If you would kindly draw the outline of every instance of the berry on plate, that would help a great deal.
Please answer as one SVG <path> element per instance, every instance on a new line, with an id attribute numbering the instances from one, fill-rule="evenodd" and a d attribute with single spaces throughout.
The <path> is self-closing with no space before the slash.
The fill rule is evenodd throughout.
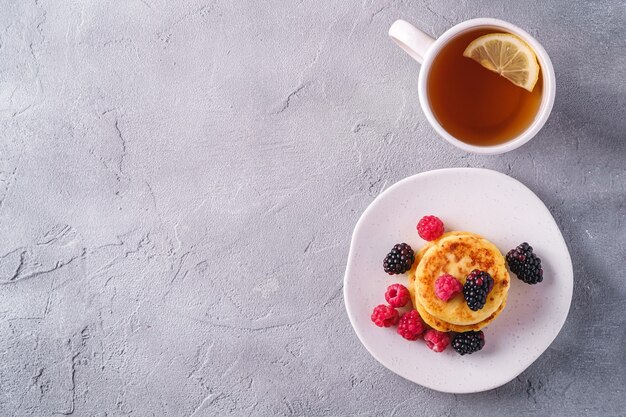
<path id="1" fill-rule="evenodd" d="M 439 238 L 444 232 L 444 225 L 442 221 L 436 216 L 429 215 L 421 218 L 417 225 L 417 229 L 419 236 L 423 239 L 427 241 L 432 241 Z"/>
<path id="2" fill-rule="evenodd" d="M 373 312 L 371 316 L 371 320 L 379 327 L 389 327 L 398 323 L 399 317 L 398 311 L 391 307 L 387 305 L 381 304 L 374 308 Z"/>
<path id="3" fill-rule="evenodd" d="M 463 294 L 468 306 L 471 310 L 476 311 L 483 308 L 486 303 L 487 295 L 492 289 L 494 284 L 494 280 L 489 273 L 475 269 L 469 274 L 463 287 Z"/>
<path id="4" fill-rule="evenodd" d="M 460 354 L 460 355 L 471 354 L 480 350 L 484 347 L 485 342 L 484 335 L 482 331 L 468 331 L 470 332 L 459 333 L 453 338 L 452 342 L 452 346 L 456 352 Z"/>
<path id="5" fill-rule="evenodd" d="M 443 332 L 433 329 L 428 329 L 424 335 L 424 339 L 428 348 L 436 352 L 441 352 L 446 349 L 450 342 L 450 337 L 448 333 Z"/>
<path id="6" fill-rule="evenodd" d="M 402 315 L 398 323 L 397 332 L 405 339 L 413 341 L 418 339 L 421 334 L 425 331 L 425 326 L 417 310 L 412 310 Z"/>
<path id="7" fill-rule="evenodd" d="M 435 282 L 435 293 L 437 297 L 444 301 L 448 301 L 453 298 L 457 294 L 463 292 L 463 285 L 454 277 L 448 274 L 442 274 Z"/>
<path id="8" fill-rule="evenodd" d="M 543 270 L 541 264 L 541 259 L 537 255 L 533 253 L 533 248 L 528 243 L 524 242 L 507 253 L 506 258 L 507 263 L 510 269 L 519 279 L 528 284 L 535 284 L 543 281 Z"/>
<path id="9" fill-rule="evenodd" d="M 386 291 L 385 296 L 386 301 L 388 302 L 390 306 L 395 308 L 404 307 L 408 302 L 410 298 L 410 294 L 408 289 L 401 284 L 397 283 L 389 286 Z"/>
<path id="10" fill-rule="evenodd" d="M 410 246 L 405 243 L 399 243 L 394 246 L 384 259 L 383 262 L 384 271 L 390 275 L 400 274 L 404 273 L 410 269 L 415 259 L 414 252 Z"/>

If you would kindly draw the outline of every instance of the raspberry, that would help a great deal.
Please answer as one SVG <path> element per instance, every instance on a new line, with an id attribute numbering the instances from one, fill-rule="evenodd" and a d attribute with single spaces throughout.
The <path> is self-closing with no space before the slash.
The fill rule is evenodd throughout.
<path id="1" fill-rule="evenodd" d="M 436 352 L 441 352 L 446 349 L 446 348 L 450 342 L 450 337 L 447 333 L 438 331 L 434 329 L 430 329 L 425 332 L 424 337 L 428 348 Z"/>
<path id="2" fill-rule="evenodd" d="M 439 218 L 435 216 L 429 215 L 430 216 L 425 216 L 418 222 L 417 227 L 418 233 L 421 238 L 427 241 L 431 241 L 436 239 L 440 237 L 444 232 L 444 224 Z"/>
<path id="3" fill-rule="evenodd" d="M 443 274 L 436 280 L 435 285 L 435 293 L 437 297 L 444 301 L 447 301 L 453 298 L 458 293 L 462 292 L 463 288 L 462 284 L 458 280 L 452 276 L 448 274 Z"/>
<path id="4" fill-rule="evenodd" d="M 408 340 L 417 340 L 420 335 L 424 332 L 425 326 L 421 319 L 419 314 L 416 310 L 412 310 L 402 315 L 399 321 L 397 331 L 402 337 Z"/>
<path id="5" fill-rule="evenodd" d="M 384 271 L 390 275 L 400 274 L 404 273 L 410 269 L 415 259 L 413 250 L 407 243 L 401 243 L 395 245 L 383 260 Z"/>
<path id="6" fill-rule="evenodd" d="M 374 308 L 373 312 L 371 316 L 371 320 L 379 327 L 389 327 L 398 323 L 399 317 L 399 312 L 392 307 L 382 304 Z"/>
<path id="7" fill-rule="evenodd" d="M 460 333 L 455 336 L 452 341 L 452 346 L 460 355 L 471 354 L 480 350 L 484 347 L 485 342 L 484 335 L 482 331 L 468 331 L 470 332 Z"/>
<path id="8" fill-rule="evenodd" d="M 396 283 L 389 286 L 385 294 L 385 298 L 388 303 L 392 307 L 396 308 L 405 306 L 409 300 L 410 296 L 409 290 L 404 286 L 400 284 Z"/>
<path id="9" fill-rule="evenodd" d="M 492 289 L 494 284 L 494 280 L 489 273 L 475 269 L 469 274 L 463 287 L 463 294 L 468 306 L 471 310 L 476 311 L 483 308 L 486 303 L 487 295 Z"/>
<path id="10" fill-rule="evenodd" d="M 511 271 L 516 274 L 519 279 L 528 284 L 535 284 L 543 281 L 543 270 L 541 266 L 541 259 L 533 253 L 533 248 L 528 243 L 524 242 L 507 253 L 506 258 L 507 263 Z"/>

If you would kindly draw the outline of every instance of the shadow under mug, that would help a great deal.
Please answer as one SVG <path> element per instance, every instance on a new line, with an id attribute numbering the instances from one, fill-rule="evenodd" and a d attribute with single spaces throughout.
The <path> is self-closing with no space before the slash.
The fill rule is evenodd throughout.
<path id="1" fill-rule="evenodd" d="M 501 154 L 518 148 L 534 137 L 547 121 L 554 103 L 556 83 L 554 69 L 550 59 L 544 48 L 529 34 L 513 24 L 501 20 L 490 18 L 479 18 L 466 21 L 456 25 L 449 29 L 436 40 L 404 20 L 396 20 L 389 29 L 389 36 L 406 52 L 422 66 L 419 76 L 418 85 L 419 100 L 427 119 L 437 133 L 454 146 L 468 152 L 479 154 Z M 433 112 L 428 96 L 427 83 L 433 62 L 439 53 L 448 43 L 462 33 L 478 29 L 491 29 L 516 35 L 523 40 L 534 50 L 542 71 L 543 91 L 540 105 L 533 121 L 523 132 L 503 143 L 495 145 L 483 146 L 468 144 L 450 134 L 439 122 Z"/>

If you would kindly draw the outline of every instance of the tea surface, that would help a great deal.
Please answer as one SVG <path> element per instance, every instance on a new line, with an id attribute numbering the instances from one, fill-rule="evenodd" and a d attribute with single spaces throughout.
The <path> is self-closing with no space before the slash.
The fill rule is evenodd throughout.
<path id="1" fill-rule="evenodd" d="M 463 56 L 463 51 L 475 39 L 483 35 L 494 33 L 494 29 L 480 29 L 464 33 L 449 42 L 434 60 L 431 68 L 427 85 L 428 95 L 435 116 L 444 129 L 457 138 L 472 145 L 487 146 L 503 143 L 522 133 L 533 121 L 541 103 L 543 82 L 541 73 L 532 93 L 524 90 L 494 72 L 490 71 L 471 59 Z"/>

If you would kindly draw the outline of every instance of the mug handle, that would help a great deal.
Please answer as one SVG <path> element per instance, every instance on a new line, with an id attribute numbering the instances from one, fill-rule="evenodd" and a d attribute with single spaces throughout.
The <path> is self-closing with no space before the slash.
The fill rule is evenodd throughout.
<path id="1" fill-rule="evenodd" d="M 391 26 L 388 33 L 392 40 L 420 64 L 422 64 L 427 51 L 434 42 L 436 40 L 404 20 L 397 20 Z"/>

